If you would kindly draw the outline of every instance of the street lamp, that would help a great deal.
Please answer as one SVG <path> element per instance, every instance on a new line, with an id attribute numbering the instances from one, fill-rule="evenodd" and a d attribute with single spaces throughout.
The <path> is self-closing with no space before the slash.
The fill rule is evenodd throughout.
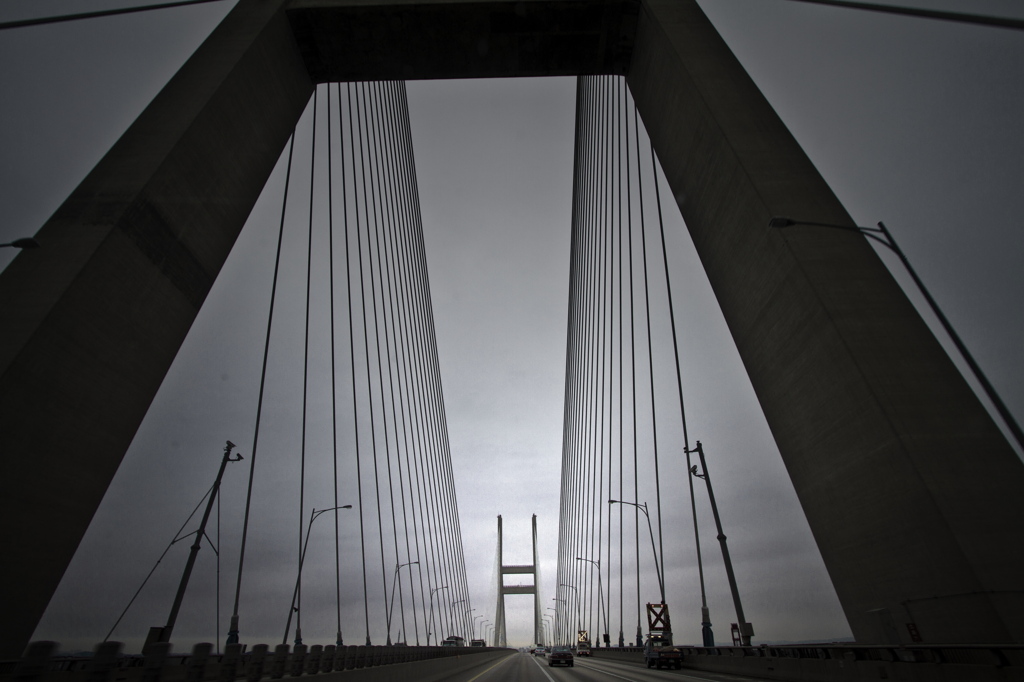
<path id="1" fill-rule="evenodd" d="M 803 225 L 836 229 L 858 232 L 890 249 L 900 260 L 937 318 L 969 367 L 1002 419 L 1007 428 L 1011 432 L 1019 447 L 1024 451 L 1024 434 L 1011 413 L 980 368 L 911 265 L 905 254 L 895 241 L 891 234 L 882 222 L 878 222 L 876 227 L 853 226 L 797 220 L 784 217 L 772 217 L 767 224 L 771 228 L 784 228 L 797 225 Z"/>
<path id="2" fill-rule="evenodd" d="M 391 620 L 393 612 L 394 600 L 394 595 L 397 584 L 398 574 L 400 568 L 417 564 L 419 564 L 419 561 L 413 561 L 401 564 L 397 564 L 393 576 L 393 584 L 387 618 L 387 630 L 388 632 L 386 646 L 392 646 L 390 628 Z"/>
<path id="3" fill-rule="evenodd" d="M 559 624 L 559 614 L 558 610 L 553 607 L 545 607 L 549 610 L 554 612 L 554 616 L 546 616 L 552 618 L 553 627 L 552 632 L 552 644 L 555 644 L 558 638 L 559 634 L 558 622 Z"/>
<path id="4" fill-rule="evenodd" d="M 662 604 L 666 603 L 665 596 L 664 584 L 658 561 L 657 550 L 654 539 L 653 532 L 646 503 L 639 504 L 631 502 L 609 499 L 608 504 L 624 504 L 633 506 L 643 512 L 646 517 L 652 544 L 652 551 L 654 555 L 654 565 L 658 579 Z"/>
<path id="5" fill-rule="evenodd" d="M 454 623 L 457 627 L 459 619 L 459 615 L 457 611 L 456 612 L 456 607 L 459 603 L 467 601 L 464 597 L 451 603 L 450 606 L 450 611 L 454 619 Z M 461 628 L 465 633 L 464 622 L 464 618 L 463 623 Z"/>
<path id="6" fill-rule="evenodd" d="M 440 590 L 448 589 L 448 585 L 435 588 L 431 589 L 430 594 L 430 615 L 428 621 L 429 627 L 433 627 L 433 623 L 432 619 L 433 615 L 433 599 L 434 593 Z M 427 636 L 427 646 L 430 646 L 430 637 L 432 633 L 428 629 Z"/>
<path id="7" fill-rule="evenodd" d="M 585 561 L 597 567 L 598 581 L 599 611 L 599 621 L 600 619 L 603 602 L 602 580 L 600 566 L 600 560 L 592 560 L 581 557 L 576 557 L 576 561 Z M 605 607 L 604 620 L 605 629 L 604 634 L 606 639 L 608 636 L 608 630 L 609 628 L 607 610 Z M 600 637 L 596 647 L 600 648 Z M 600 621 L 597 628 L 600 630 Z"/>
<path id="8" fill-rule="evenodd" d="M 560 620 L 560 631 L 559 635 L 563 643 L 568 643 L 568 633 L 566 632 L 568 625 L 565 621 L 569 620 L 567 615 L 564 620 Z M 556 598 L 552 598 L 552 600 L 567 605 L 568 601 L 566 599 Z M 556 608 L 556 618 L 560 618 L 562 613 L 559 609 L 564 607 L 560 606 Z"/>
<path id="9" fill-rule="evenodd" d="M 568 588 L 573 590 L 575 594 L 576 598 L 577 612 L 577 634 L 582 628 L 582 620 L 581 615 L 579 594 L 577 588 L 571 585 L 561 583 L 560 586 Z"/>
<path id="10" fill-rule="evenodd" d="M 641 504 L 626 501 L 614 500 L 609 499 L 609 504 L 624 504 L 633 506 L 644 513 L 646 517 L 652 544 L 652 551 L 654 555 L 654 565 L 658 579 L 662 604 L 666 604 L 665 597 L 664 582 L 660 571 L 658 557 L 651 524 L 646 502 Z M 639 621 L 638 621 L 636 638 L 637 642 L 637 646 L 640 646 L 643 639 Z M 637 569 L 639 573 L 639 565 Z"/>
<path id="11" fill-rule="evenodd" d="M 324 513 L 338 509 L 351 509 L 353 505 L 344 505 L 320 510 L 312 509 L 310 519 L 307 527 L 307 531 L 300 558 L 295 588 L 293 592 L 293 597 L 286 624 L 286 628 L 282 644 L 287 644 L 287 639 L 290 628 L 292 614 L 296 613 L 296 622 L 295 645 L 302 644 L 301 635 L 301 601 L 296 605 L 299 595 L 302 571 L 305 556 L 308 545 L 312 523 L 317 518 Z"/>
<path id="12" fill-rule="evenodd" d="M 0 244 L 0 247 L 11 247 L 21 249 L 35 249 L 40 247 L 40 245 L 34 238 L 21 238 L 11 241 L 13 242 Z"/>
<path id="13" fill-rule="evenodd" d="M 481 639 L 485 639 L 485 646 L 486 644 L 486 637 L 485 635 L 486 627 L 490 622 L 489 620 L 485 620 L 480 622 L 481 630 Z"/>
<path id="14" fill-rule="evenodd" d="M 705 481 L 708 491 L 714 519 L 716 524 L 717 536 L 721 546 L 725 567 L 737 615 L 742 646 L 750 646 L 750 638 L 753 633 L 753 628 L 745 620 L 731 560 L 727 545 L 727 540 L 723 530 L 702 448 L 701 442 L 697 440 L 695 449 L 699 457 L 702 473 L 698 473 L 696 464 L 690 468 L 690 474 Z"/>
<path id="15" fill-rule="evenodd" d="M 486 618 L 482 615 L 474 615 L 472 621 L 472 626 L 471 633 L 472 635 L 471 639 L 476 639 L 475 635 L 476 631 L 476 620 L 479 618 Z"/>

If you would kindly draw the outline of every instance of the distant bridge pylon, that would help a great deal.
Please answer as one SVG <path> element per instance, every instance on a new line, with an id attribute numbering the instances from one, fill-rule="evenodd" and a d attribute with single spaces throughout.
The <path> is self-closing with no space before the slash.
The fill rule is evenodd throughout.
<path id="1" fill-rule="evenodd" d="M 541 643 L 543 639 L 542 623 L 538 589 L 539 585 L 537 550 L 537 515 L 532 515 L 532 565 L 503 565 L 503 541 L 502 518 L 499 514 L 497 520 L 498 539 L 497 546 L 497 564 L 499 568 L 497 576 L 497 599 L 493 645 L 501 647 L 507 646 L 507 637 L 505 613 L 505 596 L 511 594 L 534 594 L 534 635 L 532 643 Z M 504 576 L 511 574 L 529 574 L 533 576 L 533 585 L 504 585 Z"/>

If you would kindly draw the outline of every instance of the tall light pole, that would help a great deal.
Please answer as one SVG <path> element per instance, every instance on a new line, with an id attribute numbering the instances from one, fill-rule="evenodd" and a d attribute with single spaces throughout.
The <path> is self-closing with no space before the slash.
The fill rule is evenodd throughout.
<path id="1" fill-rule="evenodd" d="M 609 627 L 608 620 L 607 608 L 602 606 L 603 604 L 603 595 L 602 580 L 600 566 L 600 560 L 592 560 L 581 557 L 576 557 L 576 561 L 584 561 L 596 566 L 598 576 L 599 618 L 598 629 L 600 630 L 601 609 L 604 608 L 604 622 L 605 628 L 604 633 L 607 638 L 608 632 Z M 599 637 L 596 646 L 600 648 L 600 639 Z"/>
<path id="2" fill-rule="evenodd" d="M 1024 450 L 1024 434 L 1013 416 L 972 356 L 919 277 L 883 222 L 878 222 L 876 227 L 853 226 L 797 220 L 784 217 L 772 217 L 767 224 L 772 228 L 784 228 L 797 225 L 803 225 L 836 229 L 858 232 L 890 249 L 900 260 L 944 329 L 969 367 L 1016 441 L 1020 449 Z"/>
<path id="3" fill-rule="evenodd" d="M 556 610 L 556 619 L 558 619 L 561 626 L 559 629 L 559 636 L 562 642 L 568 642 L 568 625 L 567 621 L 571 620 L 568 615 L 562 616 L 563 613 L 562 608 L 569 608 L 566 606 L 559 606 Z M 551 599 L 562 605 L 569 603 L 566 599 L 556 598 Z"/>
<path id="4" fill-rule="evenodd" d="M 387 630 L 388 632 L 386 646 L 392 646 L 390 627 L 394 603 L 394 595 L 398 580 L 398 574 L 400 569 L 404 567 L 419 564 L 419 561 L 413 561 L 401 564 L 397 564 L 393 576 L 393 584 L 387 616 Z"/>
<path id="5" fill-rule="evenodd" d="M 432 633 L 430 629 L 434 626 L 433 619 L 433 598 L 436 591 L 448 589 L 448 585 L 431 589 L 430 594 L 430 615 L 428 621 L 427 642 L 427 646 L 430 646 L 430 637 Z"/>
<path id="6" fill-rule="evenodd" d="M 450 604 L 450 611 L 457 627 L 465 633 L 465 621 L 464 617 L 460 618 L 460 615 L 456 608 L 459 603 L 468 601 L 464 598 L 455 601 Z M 461 626 L 458 626 L 459 620 L 463 620 Z M 455 633 L 449 633 L 450 637 Z"/>
<path id="7" fill-rule="evenodd" d="M 554 616 L 547 616 L 552 618 L 553 625 L 552 638 L 552 644 L 555 644 L 558 639 L 559 635 L 559 614 L 558 610 L 553 607 L 548 607 L 546 609 L 554 612 Z"/>
<path id="8" fill-rule="evenodd" d="M 303 564 L 309 540 L 312 522 L 322 514 L 337 509 L 350 509 L 353 505 L 343 505 L 337 507 L 319 510 L 312 509 L 310 519 L 307 528 L 306 536 L 300 557 L 296 583 L 293 593 L 293 597 L 286 624 L 286 628 L 282 644 L 287 644 L 287 639 L 290 628 L 292 614 L 296 613 L 296 623 L 295 644 L 298 645 L 302 643 L 301 634 L 301 602 L 296 605 L 299 594 Z"/>
<path id="9" fill-rule="evenodd" d="M 467 639 L 472 639 L 473 634 L 471 617 L 472 619 L 472 613 L 476 608 L 466 608 L 462 614 L 462 620 L 463 634 L 470 634 L 470 638 L 464 638 Z M 468 606 L 469 600 L 466 599 L 465 600 Z"/>
<path id="10" fill-rule="evenodd" d="M 491 621 L 487 620 L 483 620 L 480 624 L 481 630 L 480 629 L 481 635 L 480 639 L 484 639 L 486 644 L 486 637 L 485 635 L 486 627 Z"/>
<path id="11" fill-rule="evenodd" d="M 692 475 L 705 481 L 707 488 L 718 535 L 717 536 L 721 546 L 724 562 L 738 620 L 738 625 L 742 646 L 750 646 L 750 638 L 753 634 L 752 625 L 746 622 L 742 607 L 725 534 L 724 534 L 707 467 L 701 443 L 697 440 L 695 450 L 699 456 L 702 473 L 698 473 L 695 465 L 689 470 Z"/>
<path id="12" fill-rule="evenodd" d="M 579 593 L 576 587 L 567 584 L 561 583 L 560 586 L 568 588 L 573 590 L 575 594 L 576 598 L 577 614 L 577 632 L 582 629 L 582 622 L 580 604 Z"/>
<path id="13" fill-rule="evenodd" d="M 480 618 L 486 618 L 482 615 L 475 615 L 472 620 L 471 639 L 476 639 L 475 635 L 476 631 L 476 620 Z"/>
<path id="14" fill-rule="evenodd" d="M 656 572 L 658 579 L 662 604 L 666 604 L 663 578 L 660 571 L 656 546 L 647 506 L 646 502 L 641 504 L 625 501 L 609 499 L 609 504 L 625 504 L 635 507 L 644 513 L 649 529 L 652 545 L 652 551 L 654 555 L 654 563 Z"/>

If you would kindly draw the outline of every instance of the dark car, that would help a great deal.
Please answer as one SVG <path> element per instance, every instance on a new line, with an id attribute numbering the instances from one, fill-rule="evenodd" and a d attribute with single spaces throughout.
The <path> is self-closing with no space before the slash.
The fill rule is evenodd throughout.
<path id="1" fill-rule="evenodd" d="M 561 646 L 552 647 L 547 657 L 549 667 L 559 664 L 564 664 L 570 667 L 574 666 L 574 657 L 569 647 Z"/>

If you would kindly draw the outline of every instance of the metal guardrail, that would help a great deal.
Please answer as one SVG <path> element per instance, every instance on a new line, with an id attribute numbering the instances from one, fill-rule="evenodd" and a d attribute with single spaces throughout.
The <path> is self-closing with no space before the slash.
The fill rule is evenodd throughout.
<path id="1" fill-rule="evenodd" d="M 1024 666 L 1024 645 L 934 645 L 922 644 L 902 645 L 813 644 L 809 645 L 766 645 L 747 647 L 682 647 L 684 657 L 696 655 L 742 657 L 812 659 L 827 660 L 897 662 L 912 663 L 945 663 L 1002 666 Z"/>
<path id="2" fill-rule="evenodd" d="M 19 660 L 0 661 L 0 680 L 15 682 L 50 682 L 54 680 L 81 680 L 85 682 L 122 682 L 203 682 L 209 680 L 227 682 L 241 678 L 251 682 L 326 673 L 497 651 L 488 647 L 421 647 L 393 646 L 277 645 L 271 650 L 267 644 L 257 644 L 247 651 L 243 645 L 228 645 L 223 654 L 213 654 L 210 643 L 195 644 L 190 654 L 170 654 L 170 644 L 151 645 L 144 655 L 124 655 L 121 642 L 106 642 L 97 646 L 92 656 L 55 656 L 57 644 L 53 642 L 35 642 L 28 647 L 25 657 Z"/>
<path id="3" fill-rule="evenodd" d="M 824 643 L 821 644 L 736 646 L 722 646 L 710 647 L 679 645 L 684 657 L 698 655 L 737 657 L 856 660 L 871 660 L 887 662 L 911 662 L 973 664 L 1004 666 L 1024 666 L 1024 645 L 985 645 L 981 644 L 959 645 L 936 644 L 882 645 L 871 645 Z M 594 647 L 594 652 L 643 654 L 643 647 Z"/>

